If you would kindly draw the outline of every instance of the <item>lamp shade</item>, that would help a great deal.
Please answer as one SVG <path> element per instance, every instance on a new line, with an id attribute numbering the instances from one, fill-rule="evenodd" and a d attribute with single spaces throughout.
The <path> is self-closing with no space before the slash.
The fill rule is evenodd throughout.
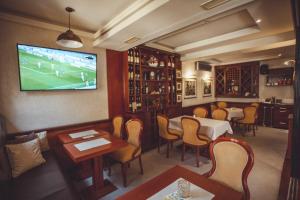
<path id="1" fill-rule="evenodd" d="M 71 48 L 79 48 L 83 46 L 83 44 L 80 38 L 69 29 L 65 32 L 59 35 L 56 41 L 56 43 L 64 47 Z"/>

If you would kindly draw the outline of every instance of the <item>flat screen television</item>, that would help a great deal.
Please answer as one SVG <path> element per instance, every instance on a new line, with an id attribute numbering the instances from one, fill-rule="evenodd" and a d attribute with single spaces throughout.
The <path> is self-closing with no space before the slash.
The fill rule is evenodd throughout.
<path id="1" fill-rule="evenodd" d="M 20 86 L 21 91 L 62 90 L 89 90 L 97 88 L 97 55 L 95 54 L 71 51 L 62 50 L 21 44 L 17 44 L 19 66 Z"/>

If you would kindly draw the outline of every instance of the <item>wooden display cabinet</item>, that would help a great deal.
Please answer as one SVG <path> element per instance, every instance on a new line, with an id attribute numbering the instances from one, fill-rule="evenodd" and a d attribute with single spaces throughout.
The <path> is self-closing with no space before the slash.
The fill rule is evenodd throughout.
<path id="1" fill-rule="evenodd" d="M 248 63 L 244 63 L 225 65 L 215 67 L 215 85 L 216 97 L 227 97 L 250 98 L 258 98 L 259 92 L 259 62 L 250 62 Z"/>
<path id="2" fill-rule="evenodd" d="M 139 46 L 128 50 L 123 54 L 124 84 L 124 93 L 125 111 L 127 118 L 132 118 L 136 117 L 141 119 L 144 123 L 144 130 L 142 138 L 142 143 L 143 151 L 151 149 L 157 145 L 158 137 L 158 132 L 156 118 L 157 113 L 164 113 L 170 116 L 173 116 L 180 113 L 175 110 L 181 111 L 182 107 L 181 98 L 182 92 L 181 84 L 182 84 L 181 73 L 181 66 L 180 55 L 163 51 L 145 46 Z"/>

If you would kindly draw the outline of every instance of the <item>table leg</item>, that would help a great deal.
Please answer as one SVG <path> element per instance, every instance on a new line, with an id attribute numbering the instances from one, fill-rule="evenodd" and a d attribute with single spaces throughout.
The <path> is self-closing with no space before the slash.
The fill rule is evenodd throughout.
<path id="1" fill-rule="evenodd" d="M 95 157 L 93 160 L 93 186 L 95 191 L 97 191 L 104 186 L 103 173 L 103 161 L 102 157 Z"/>
<path id="2" fill-rule="evenodd" d="M 105 195 L 110 193 L 117 189 L 116 187 L 107 180 L 104 180 L 103 173 L 103 158 L 100 156 L 93 158 L 92 163 L 93 172 L 92 179 L 92 185 L 87 188 L 83 191 L 83 199 L 88 200 L 95 200 L 100 198 Z"/>

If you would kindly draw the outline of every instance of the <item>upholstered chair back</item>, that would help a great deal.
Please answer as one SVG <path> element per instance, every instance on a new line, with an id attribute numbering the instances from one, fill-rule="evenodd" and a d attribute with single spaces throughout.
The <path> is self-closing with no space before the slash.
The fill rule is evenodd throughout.
<path id="1" fill-rule="evenodd" d="M 257 108 L 253 106 L 247 106 L 249 107 L 245 107 L 243 110 L 244 114 L 244 117 L 243 122 L 245 123 L 254 124 L 256 119 L 256 116 Z"/>
<path id="2" fill-rule="evenodd" d="M 164 138 L 167 138 L 168 134 L 168 118 L 166 116 L 158 114 L 157 117 L 158 126 L 159 130 L 159 135 Z"/>
<path id="3" fill-rule="evenodd" d="M 133 145 L 137 147 L 140 147 L 141 145 L 141 136 L 143 128 L 143 122 L 138 119 L 130 119 L 126 124 L 126 129 L 128 138 L 127 141 L 128 143 Z"/>
<path id="4" fill-rule="evenodd" d="M 198 133 L 200 128 L 200 122 L 197 120 L 192 118 L 184 117 L 181 120 L 182 127 L 183 131 L 183 142 L 186 143 L 191 144 L 195 144 L 200 139 L 197 136 Z"/>
<path id="5" fill-rule="evenodd" d="M 253 167 L 254 157 L 252 150 L 248 144 L 242 141 L 230 138 L 219 138 L 213 142 L 210 146 L 210 153 L 212 160 L 213 166 L 211 170 L 208 174 L 209 178 L 228 186 L 237 191 L 244 193 L 246 199 L 250 199 L 249 188 L 248 190 L 247 179 L 248 175 Z"/>
<path id="6" fill-rule="evenodd" d="M 227 108 L 227 106 L 228 106 L 226 102 L 217 102 L 217 107 L 220 108 Z"/>
<path id="7" fill-rule="evenodd" d="M 196 117 L 205 118 L 207 117 L 208 113 L 207 109 L 202 107 L 198 107 L 194 109 L 193 112 L 193 113 Z"/>
<path id="8" fill-rule="evenodd" d="M 227 120 L 227 116 L 228 114 L 226 110 L 225 109 L 221 109 L 219 108 L 215 110 L 212 112 L 212 118 L 218 120 Z"/>
<path id="9" fill-rule="evenodd" d="M 117 116 L 115 117 L 114 117 L 112 121 L 113 127 L 113 135 L 119 138 L 122 138 L 122 131 L 123 123 L 124 121 L 122 116 Z"/>
<path id="10" fill-rule="evenodd" d="M 254 102 L 256 103 L 251 103 L 251 106 L 253 106 L 257 108 L 259 107 L 259 103 L 258 103 Z"/>

